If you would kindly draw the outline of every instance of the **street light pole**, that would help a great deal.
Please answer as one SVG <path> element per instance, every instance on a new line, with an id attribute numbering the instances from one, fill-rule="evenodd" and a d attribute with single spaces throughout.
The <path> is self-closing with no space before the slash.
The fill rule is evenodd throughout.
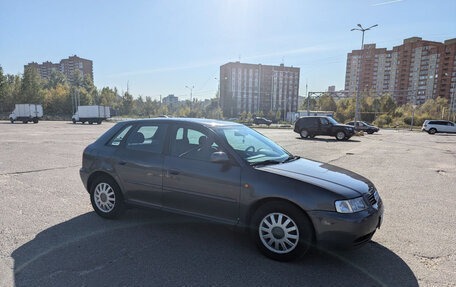
<path id="1" fill-rule="evenodd" d="M 190 88 L 190 86 L 185 86 L 186 88 L 190 90 L 190 109 L 192 113 L 192 102 L 193 104 L 192 97 L 192 93 L 194 86 L 193 84 Z"/>
<path id="2" fill-rule="evenodd" d="M 368 28 L 363 28 L 361 24 L 357 24 L 358 28 L 354 28 L 350 30 L 353 31 L 361 31 L 362 33 L 361 57 L 359 63 L 358 74 L 357 93 L 356 97 L 355 116 L 354 125 L 356 129 L 358 119 L 359 103 L 360 94 L 361 78 L 361 70 L 363 57 L 364 51 L 364 35 L 365 31 L 367 31 L 373 28 L 378 26 L 378 24 L 376 24 Z"/>

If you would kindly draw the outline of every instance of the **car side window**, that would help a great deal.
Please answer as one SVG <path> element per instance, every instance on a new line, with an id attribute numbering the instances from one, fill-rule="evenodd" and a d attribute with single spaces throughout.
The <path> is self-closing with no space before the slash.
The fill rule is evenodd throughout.
<path id="1" fill-rule="evenodd" d="M 171 141 L 171 155 L 177 157 L 195 160 L 206 161 L 210 161 L 212 153 L 216 152 L 220 150 L 218 145 L 214 142 L 213 137 L 206 132 L 191 128 L 183 127 L 178 127 L 173 134 Z"/>
<path id="2" fill-rule="evenodd" d="M 131 129 L 132 125 L 128 125 L 122 129 L 109 141 L 107 145 L 110 146 L 119 146 L 123 139 L 130 129 Z"/>
<path id="3" fill-rule="evenodd" d="M 137 126 L 129 135 L 126 140 L 126 148 L 130 150 L 134 150 L 143 151 L 154 153 L 161 153 L 163 147 L 166 134 L 167 125 L 159 124 L 143 124 Z"/>
<path id="4" fill-rule="evenodd" d="M 321 125 L 329 125 L 329 121 L 325 118 L 320 118 L 320 121 Z"/>

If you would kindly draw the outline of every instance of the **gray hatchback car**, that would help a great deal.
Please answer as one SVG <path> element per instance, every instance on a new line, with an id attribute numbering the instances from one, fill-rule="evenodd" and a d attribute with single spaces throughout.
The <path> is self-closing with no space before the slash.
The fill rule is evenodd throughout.
<path id="1" fill-rule="evenodd" d="M 294 156 L 261 134 L 241 124 L 205 119 L 184 119 L 162 118 L 119 122 L 84 150 L 82 166 L 80 173 L 83 182 L 90 195 L 93 207 L 97 214 L 106 218 L 115 218 L 123 212 L 126 205 L 143 206 L 214 220 L 220 222 L 247 227 L 256 245 L 265 255 L 277 260 L 286 261 L 300 257 L 313 245 L 352 247 L 368 242 L 382 222 L 383 205 L 376 189 L 370 181 L 360 175 L 331 165 Z"/>

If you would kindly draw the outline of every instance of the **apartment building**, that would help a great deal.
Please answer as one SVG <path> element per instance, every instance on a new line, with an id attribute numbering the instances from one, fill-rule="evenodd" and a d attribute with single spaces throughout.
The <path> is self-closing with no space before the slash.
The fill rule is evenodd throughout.
<path id="1" fill-rule="evenodd" d="M 41 64 L 34 62 L 28 64 L 24 66 L 24 70 L 28 67 L 36 68 L 42 78 L 49 79 L 51 74 L 52 70 L 57 70 L 65 74 L 67 78 L 70 83 L 72 82 L 72 73 L 76 70 L 80 72 L 82 76 L 89 75 L 93 81 L 93 62 L 90 60 L 84 59 L 75 55 L 70 57 L 67 59 L 63 59 L 58 63 L 53 63 L 49 61 L 44 62 Z"/>
<path id="2" fill-rule="evenodd" d="M 398 104 L 413 103 L 420 104 L 429 98 L 442 97 L 450 99 L 454 91 L 456 80 L 456 60 L 455 56 L 456 46 L 456 39 L 447 40 L 443 43 L 423 40 L 418 37 L 412 37 L 404 40 L 402 45 L 396 46 L 391 50 L 384 48 L 377 48 L 375 44 L 365 44 L 362 50 L 353 50 L 347 57 L 345 85 L 345 91 L 356 95 L 358 88 L 358 79 L 360 84 L 360 91 L 364 94 L 368 93 L 372 95 L 390 94 L 394 96 Z"/>
<path id="3" fill-rule="evenodd" d="M 174 104 L 178 103 L 179 100 L 177 96 L 174 96 L 174 94 L 171 94 L 167 96 L 162 99 L 162 103 L 166 105 Z"/>
<path id="4" fill-rule="evenodd" d="M 229 117 L 236 117 L 244 112 L 258 115 L 261 110 L 265 114 L 272 110 L 275 114 L 279 109 L 283 118 L 289 112 L 296 112 L 298 109 L 298 98 L 300 69 L 295 67 L 287 67 L 282 64 L 278 66 L 242 63 L 238 62 L 230 62 L 220 67 L 220 101 L 224 116 Z"/>

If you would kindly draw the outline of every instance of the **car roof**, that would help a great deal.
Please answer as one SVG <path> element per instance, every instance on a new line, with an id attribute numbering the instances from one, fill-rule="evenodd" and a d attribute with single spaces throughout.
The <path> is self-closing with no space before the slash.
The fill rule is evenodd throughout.
<path id="1" fill-rule="evenodd" d="M 211 119 L 191 118 L 146 118 L 144 119 L 136 119 L 132 120 L 122 121 L 124 123 L 147 122 L 152 122 L 175 123 L 190 123 L 197 124 L 208 127 L 221 126 L 242 126 L 242 124 L 237 123 L 228 121 L 224 121 Z"/>

